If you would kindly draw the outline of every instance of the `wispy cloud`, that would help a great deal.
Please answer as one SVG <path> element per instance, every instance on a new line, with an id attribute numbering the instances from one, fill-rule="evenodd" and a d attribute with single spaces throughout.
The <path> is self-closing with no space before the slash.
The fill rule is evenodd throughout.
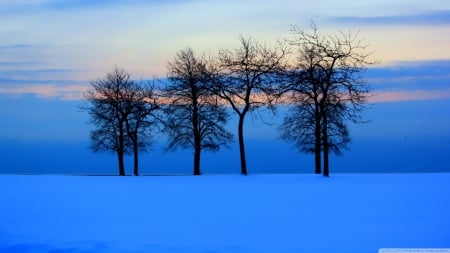
<path id="1" fill-rule="evenodd" d="M 70 69 L 55 68 L 35 69 L 25 69 L 11 68 L 4 70 L 0 70 L 0 76 L 5 78 L 14 79 L 30 80 L 34 80 L 39 81 L 37 80 L 53 79 L 62 78 L 76 74 L 80 70 Z M 18 63 L 19 66 L 15 66 L 15 64 L 11 64 L 6 67 L 19 67 L 22 65 L 29 65 L 25 63 L 25 64 Z M 0 61 L 0 67 L 2 64 Z M 5 66 L 7 65 L 2 65 Z"/>
<path id="2" fill-rule="evenodd" d="M 38 62 L 30 61 L 0 61 L 0 67 L 20 67 L 25 66 L 36 65 L 37 63 Z"/>
<path id="3" fill-rule="evenodd" d="M 58 1 L 52 0 L 42 4 L 44 7 L 57 10 L 62 10 L 82 8 L 92 8 L 118 6 L 136 5 L 138 4 L 142 5 L 144 4 L 148 4 L 149 1 L 141 0 L 131 0 L 127 1 L 115 0 L 98 0 L 94 1 L 88 0 L 72 0 Z M 163 1 L 151 1 L 154 2 L 165 2 Z"/>
<path id="4" fill-rule="evenodd" d="M 385 91 L 376 93 L 376 95 L 372 97 L 370 101 L 375 103 L 388 102 L 414 101 L 425 100 L 448 99 L 450 99 L 450 89 L 443 89 L 441 90 L 417 90 L 389 91 Z"/>
<path id="5" fill-rule="evenodd" d="M 32 94 L 45 99 L 73 100 L 79 100 L 83 98 L 83 93 L 87 91 L 88 87 L 81 85 L 53 85 L 49 84 L 47 85 L 34 85 L 16 86 L 0 87 L 0 94 L 9 95 L 19 95 Z"/>
<path id="6" fill-rule="evenodd" d="M 82 98 L 82 95 L 87 89 L 86 81 L 77 80 L 73 79 L 74 75 L 78 70 L 52 68 L 44 69 L 17 69 L 13 68 L 6 70 L 0 70 L 0 94 L 19 96 L 31 94 L 41 98 L 48 99 L 71 100 L 78 100 Z M 8 67 L 14 66 L 13 64 Z"/>
<path id="7" fill-rule="evenodd" d="M 371 98 L 372 102 L 414 101 L 419 100 L 450 99 L 450 60 L 442 60 L 440 61 L 427 61 L 405 62 L 398 62 L 387 66 L 370 69 L 365 77 L 374 90 L 373 93 L 377 94 Z"/>
<path id="8" fill-rule="evenodd" d="M 369 69 L 365 74 L 364 77 L 373 88 L 381 91 L 394 90 L 439 90 L 448 88 L 450 84 L 450 60 L 441 60 L 439 61 L 427 61 L 401 62 L 393 63 L 390 65 L 373 68 Z"/>
<path id="9" fill-rule="evenodd" d="M 393 65 L 369 69 L 364 77 L 373 88 L 373 93 L 377 94 L 371 98 L 371 102 L 413 101 L 417 100 L 450 99 L 450 60 L 445 61 L 400 62 Z M 14 70 L 0 71 L 0 75 L 7 78 L 0 78 L 0 93 L 18 96 L 26 94 L 33 94 L 41 98 L 49 99 L 72 100 L 77 100 L 82 98 L 82 94 L 89 88 L 88 81 L 83 81 L 72 79 L 74 71 L 69 69 L 41 69 L 37 70 Z"/>
<path id="10" fill-rule="evenodd" d="M 12 44 L 10 45 L 0 45 L 0 50 L 18 49 L 31 48 L 33 47 L 33 45 L 27 44 Z"/>
<path id="11" fill-rule="evenodd" d="M 5 3 L 0 3 L 0 13 L 4 13 L 7 14 L 13 12 L 27 12 L 48 10 L 57 11 L 67 11 L 88 9 L 111 8 L 120 7 L 118 8 L 133 6 L 152 6 L 168 4 L 172 4 L 180 2 L 187 2 L 187 0 L 174 0 L 168 1 L 156 0 L 152 1 L 144 0 L 130 0 L 126 1 L 118 0 L 94 0 L 96 1 L 88 0 L 35 0 L 31 1 L 12 1 Z"/>
<path id="12" fill-rule="evenodd" d="M 84 80 L 77 80 L 74 74 L 76 74 L 78 70 L 62 69 L 33 69 L 29 70 L 13 69 L 8 70 L 0 70 L 0 94 L 11 94 L 15 95 L 26 94 L 34 94 L 43 98 L 50 98 L 67 99 L 71 100 L 80 97 L 76 94 L 80 87 L 85 87 L 88 82 Z"/>
<path id="13" fill-rule="evenodd" d="M 408 15 L 386 16 L 347 16 L 337 17 L 331 18 L 331 21 L 336 22 L 348 24 L 349 23 L 355 23 L 361 25 L 409 25 L 450 25 L 450 10 L 440 10 L 438 11 L 433 11 L 421 13 L 412 14 Z"/>

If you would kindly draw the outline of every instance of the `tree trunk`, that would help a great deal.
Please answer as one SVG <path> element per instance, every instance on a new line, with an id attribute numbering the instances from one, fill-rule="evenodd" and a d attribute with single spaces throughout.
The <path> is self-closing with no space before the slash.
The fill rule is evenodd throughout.
<path id="1" fill-rule="evenodd" d="M 193 112 L 192 116 L 193 122 L 192 120 L 193 126 L 194 148 L 194 169 L 193 174 L 195 175 L 199 175 L 201 174 L 200 169 L 201 147 L 201 132 L 200 128 L 199 109 L 199 103 L 198 98 L 197 87 L 193 84 L 191 84 L 191 89 L 193 101 Z"/>
<path id="2" fill-rule="evenodd" d="M 124 159 L 124 152 L 122 151 L 118 151 L 117 153 L 118 157 L 119 173 L 120 176 L 125 176 L 125 172 Z"/>
<path id="3" fill-rule="evenodd" d="M 318 147 L 316 143 L 315 154 L 315 174 L 321 174 L 321 152 L 320 145 L 319 143 Z"/>
<path id="4" fill-rule="evenodd" d="M 138 153 L 138 149 L 137 138 L 136 140 L 133 144 L 134 161 L 134 175 L 137 176 L 139 175 L 139 162 Z"/>
<path id="5" fill-rule="evenodd" d="M 201 149 L 198 145 L 198 148 L 196 145 L 194 153 L 194 169 L 193 174 L 196 175 L 201 175 L 200 168 Z"/>
<path id="6" fill-rule="evenodd" d="M 246 159 L 244 142 L 243 131 L 244 119 L 245 117 L 242 113 L 239 118 L 238 133 L 239 144 L 240 154 L 241 172 L 242 175 L 247 175 L 247 170 Z"/>
<path id="7" fill-rule="evenodd" d="M 118 151 L 117 149 L 119 168 L 119 174 L 120 176 L 124 176 L 125 174 L 124 155 L 124 149 L 125 149 L 124 145 L 125 139 L 124 141 L 123 123 L 121 123 L 121 124 L 119 127 L 119 138 Z"/>
<path id="8" fill-rule="evenodd" d="M 322 132 L 323 138 L 323 143 L 324 161 L 324 166 L 323 175 L 327 177 L 329 176 L 329 153 L 328 134 L 327 119 L 326 114 L 324 118 L 323 116 L 323 130 L 322 128 L 323 134 Z"/>
<path id="9" fill-rule="evenodd" d="M 315 174 L 321 174 L 321 142 L 322 144 L 321 137 L 321 119 L 318 107 L 318 105 L 316 105 L 315 120 L 315 147 L 314 151 L 315 157 Z"/>

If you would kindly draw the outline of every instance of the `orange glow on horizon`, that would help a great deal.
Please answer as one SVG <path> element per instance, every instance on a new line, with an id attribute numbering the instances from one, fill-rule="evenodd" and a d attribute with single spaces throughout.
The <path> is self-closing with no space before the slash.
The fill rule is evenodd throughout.
<path id="1" fill-rule="evenodd" d="M 5 87 L 0 87 L 0 94 L 13 95 L 33 94 L 41 98 L 48 99 L 71 100 L 82 100 L 85 92 L 89 90 L 90 86 L 86 85 L 67 85 L 63 86 L 53 85 L 25 85 L 27 86 Z M 369 102 L 374 103 L 409 101 L 443 99 L 450 99 L 450 89 L 438 89 L 434 90 L 417 90 L 379 91 L 375 91 L 373 96 L 369 97 Z M 263 96 L 258 94 L 254 94 L 251 99 L 255 101 L 263 102 L 267 99 Z M 290 104 L 289 99 L 282 97 L 277 100 L 277 103 L 282 104 Z M 170 99 L 159 98 L 157 103 L 167 104 L 171 103 Z M 228 105 L 228 102 L 220 100 L 218 103 Z M 242 102 L 240 99 L 236 99 L 237 104 L 241 106 Z"/>

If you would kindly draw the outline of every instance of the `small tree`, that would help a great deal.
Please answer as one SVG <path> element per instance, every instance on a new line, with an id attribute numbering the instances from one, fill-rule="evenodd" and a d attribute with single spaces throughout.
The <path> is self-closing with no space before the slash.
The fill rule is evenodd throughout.
<path id="1" fill-rule="evenodd" d="M 139 176 L 139 152 L 145 152 L 153 144 L 152 139 L 152 132 L 157 124 L 155 113 L 160 107 L 157 102 L 157 97 L 154 91 L 154 85 L 139 85 L 135 83 L 130 88 L 130 90 L 126 91 L 125 98 L 127 102 L 127 112 L 129 113 L 126 122 L 127 136 L 131 142 L 132 146 L 134 162 L 134 175 Z"/>
<path id="2" fill-rule="evenodd" d="M 221 98 L 227 102 L 238 116 L 238 134 L 241 168 L 241 174 L 247 175 L 247 167 L 244 142 L 244 124 L 245 118 L 249 112 L 253 112 L 259 108 L 266 107 L 273 109 L 274 102 L 277 97 L 277 89 L 275 88 L 277 81 L 275 77 L 277 73 L 282 71 L 284 67 L 283 61 L 287 51 L 283 44 L 280 42 L 276 48 L 269 48 L 250 39 L 245 39 L 240 37 L 241 47 L 233 51 L 227 50 L 221 50 L 219 53 L 218 61 L 215 67 L 216 69 L 215 81 L 212 90 Z"/>
<path id="3" fill-rule="evenodd" d="M 323 151 L 324 173 L 325 177 L 329 175 L 329 150 L 339 153 L 341 148 L 345 148 L 349 141 L 349 135 L 345 120 L 349 120 L 353 122 L 361 122 L 361 114 L 370 95 L 368 86 L 360 74 L 365 70 L 366 66 L 375 63 L 368 60 L 370 54 L 366 53 L 367 46 L 357 36 L 350 33 L 340 33 L 336 35 L 326 35 L 319 33 L 317 27 L 312 22 L 312 32 L 309 33 L 297 27 L 291 27 L 295 38 L 289 42 L 297 48 L 297 62 L 287 74 L 288 84 L 286 90 L 290 91 L 292 102 L 308 109 L 303 115 L 311 118 L 311 120 L 299 121 L 297 125 L 313 130 L 316 171 L 320 173 L 320 152 Z M 281 129 L 291 129 L 285 124 L 293 124 L 292 118 L 299 112 L 293 111 L 293 115 L 287 117 Z M 294 140 L 293 136 L 284 132 L 286 139 Z"/>
<path id="4" fill-rule="evenodd" d="M 201 175 L 200 164 L 202 150 L 218 151 L 222 145 L 229 143 L 233 138 L 231 133 L 227 132 L 224 126 L 228 118 L 228 114 L 223 106 L 219 104 L 217 99 L 208 88 L 208 83 L 211 79 L 206 67 L 205 59 L 196 57 L 191 49 L 187 49 L 178 53 L 172 62 L 168 63 L 168 78 L 170 83 L 164 90 L 164 95 L 168 103 L 165 109 L 165 127 L 169 140 L 168 150 L 172 150 L 178 147 L 185 148 L 192 148 L 194 151 L 194 175 Z"/>
<path id="5" fill-rule="evenodd" d="M 155 103 L 149 102 L 151 91 L 138 85 L 130 79 L 130 74 L 124 70 L 116 67 L 112 72 L 108 73 L 105 78 L 91 82 L 92 88 L 85 93 L 85 97 L 90 105 L 81 108 L 87 110 L 91 118 L 90 122 L 96 126 L 96 129 L 91 132 L 90 136 L 92 141 L 91 148 L 94 152 L 112 152 L 117 153 L 119 169 L 119 175 L 125 175 L 124 155 L 134 152 L 134 174 L 138 176 L 138 155 L 139 149 L 144 150 L 150 144 L 149 140 L 148 127 L 150 123 L 147 118 L 155 107 Z"/>

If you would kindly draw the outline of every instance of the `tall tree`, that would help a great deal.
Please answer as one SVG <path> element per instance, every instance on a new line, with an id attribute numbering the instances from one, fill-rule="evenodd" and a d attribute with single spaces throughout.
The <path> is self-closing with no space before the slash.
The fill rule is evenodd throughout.
<path id="1" fill-rule="evenodd" d="M 341 148 L 345 148 L 350 139 L 345 121 L 361 122 L 362 112 L 370 95 L 369 87 L 362 77 L 361 73 L 366 70 L 366 66 L 375 63 L 369 60 L 370 53 L 366 52 L 367 46 L 358 38 L 358 34 L 346 33 L 341 33 L 334 35 L 321 34 L 314 23 L 312 23 L 312 32 L 307 32 L 295 26 L 291 28 L 295 39 L 289 41 L 296 49 L 297 60 L 295 65 L 288 73 L 288 89 L 291 93 L 291 101 L 296 104 L 300 104 L 304 108 L 309 108 L 307 114 L 312 120 L 308 120 L 305 125 L 298 123 L 304 127 L 313 129 L 314 135 L 314 146 L 316 173 L 320 173 L 320 152 L 323 151 L 323 175 L 329 176 L 329 151 L 340 153 Z M 291 120 L 285 120 L 285 124 L 293 124 Z M 291 128 L 285 125 L 281 128 L 288 129 Z M 294 115 L 299 113 L 294 111 Z"/>
<path id="2" fill-rule="evenodd" d="M 275 86 L 277 82 L 275 75 L 284 68 L 284 59 L 287 52 L 286 48 L 282 43 L 278 43 L 277 47 L 271 48 L 260 44 L 255 41 L 240 37 L 241 46 L 234 51 L 224 50 L 219 51 L 218 62 L 215 67 L 216 71 L 214 86 L 212 87 L 215 93 L 229 104 L 234 112 L 238 115 L 238 135 L 240 155 L 241 174 L 248 175 L 244 141 L 244 124 L 245 118 L 249 112 L 252 112 L 259 108 L 266 107 L 273 109 L 272 107 L 277 96 L 277 90 Z"/>
<path id="3" fill-rule="evenodd" d="M 127 136 L 132 144 L 134 167 L 133 171 L 135 176 L 139 176 L 139 153 L 147 151 L 148 147 L 152 145 L 152 134 L 154 131 L 158 122 L 157 117 L 155 113 L 161 108 L 157 102 L 157 95 L 155 94 L 153 85 L 140 85 L 136 83 L 133 83 L 129 90 L 124 90 L 124 98 L 128 106 L 127 110 L 128 116 L 126 119 Z"/>
<path id="4" fill-rule="evenodd" d="M 322 141 L 322 121 L 320 109 L 320 103 L 321 93 L 317 82 L 310 82 L 310 76 L 318 75 L 313 70 L 312 66 L 314 63 L 313 55 L 309 54 L 299 55 L 301 57 L 296 66 L 290 69 L 285 72 L 286 84 L 282 92 L 287 97 L 288 101 L 291 105 L 289 110 L 280 128 L 281 134 L 281 138 L 287 141 L 292 141 L 300 151 L 308 153 L 314 153 L 315 159 L 315 174 L 322 174 L 321 165 Z M 305 72 L 305 69 L 310 70 Z"/>
<path id="5" fill-rule="evenodd" d="M 85 98 L 90 104 L 81 108 L 87 110 L 91 118 L 90 122 L 96 126 L 96 129 L 92 131 L 90 135 L 92 143 L 90 148 L 95 152 L 113 152 L 117 154 L 119 171 L 119 175 L 125 175 L 124 155 L 133 152 L 135 160 L 134 174 L 138 176 L 138 156 L 139 148 L 145 149 L 150 144 L 146 130 L 149 124 L 147 118 L 154 108 L 154 104 L 148 101 L 149 97 L 149 90 L 142 88 L 130 79 L 130 74 L 124 70 L 116 67 L 112 72 L 107 73 L 106 77 L 91 82 L 92 88 L 85 93 Z"/>
<path id="6" fill-rule="evenodd" d="M 170 84 L 163 90 L 168 104 L 165 110 L 166 114 L 165 125 L 166 132 L 169 138 L 168 150 L 172 150 L 178 147 L 185 148 L 192 148 L 194 151 L 194 168 L 193 175 L 201 175 L 200 167 L 201 153 L 202 150 L 218 151 L 222 145 L 229 143 L 233 138 L 231 133 L 227 132 L 224 126 L 228 118 L 228 114 L 208 87 L 211 80 L 210 75 L 207 70 L 206 63 L 204 59 L 195 55 L 192 49 L 186 49 L 178 53 L 172 62 L 168 63 L 168 77 Z"/>

